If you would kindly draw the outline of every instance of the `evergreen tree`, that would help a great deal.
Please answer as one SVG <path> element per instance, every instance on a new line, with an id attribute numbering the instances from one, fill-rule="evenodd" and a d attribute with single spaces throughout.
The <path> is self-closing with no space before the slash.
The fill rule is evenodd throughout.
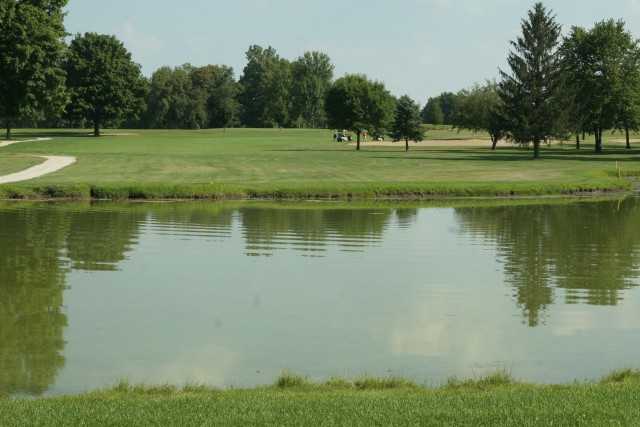
<path id="1" fill-rule="evenodd" d="M 508 129 L 515 140 L 524 143 L 533 143 L 535 159 L 540 156 L 540 143 L 553 135 L 557 111 L 556 96 L 558 89 L 560 62 L 558 50 L 561 28 L 551 13 L 540 3 L 536 3 L 533 9 L 528 12 L 528 18 L 522 21 L 522 35 L 511 43 L 513 49 L 507 59 L 510 72 L 501 71 L 500 95 L 504 105 L 504 116 L 509 119 Z"/>
<path id="2" fill-rule="evenodd" d="M 405 95 L 400 98 L 396 105 L 395 119 L 392 128 L 392 136 L 397 140 L 405 140 L 405 151 L 409 151 L 409 140 L 418 141 L 422 141 L 424 138 L 424 132 L 422 127 L 422 123 L 419 106 L 410 97 Z"/>

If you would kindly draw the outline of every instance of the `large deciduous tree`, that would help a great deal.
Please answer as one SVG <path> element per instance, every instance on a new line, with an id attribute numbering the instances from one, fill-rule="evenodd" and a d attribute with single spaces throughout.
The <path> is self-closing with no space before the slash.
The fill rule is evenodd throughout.
<path id="1" fill-rule="evenodd" d="M 533 143 L 535 159 L 540 156 L 540 144 L 554 133 L 557 110 L 557 99 L 560 64 L 558 46 L 560 41 L 561 29 L 554 16 L 541 3 L 537 3 L 528 13 L 528 17 L 521 22 L 522 35 L 511 43 L 513 49 L 507 58 L 509 72 L 501 71 L 500 96 L 504 103 L 505 115 L 509 120 L 509 131 L 516 141 L 524 143 Z"/>
<path id="2" fill-rule="evenodd" d="M 274 48 L 270 47 L 265 49 L 255 45 L 250 47 L 246 54 L 248 62 L 240 79 L 241 89 L 239 99 L 242 106 L 242 121 L 244 125 L 251 127 L 280 127 L 289 125 L 291 74 L 291 65 L 287 60 L 280 57 Z"/>
<path id="3" fill-rule="evenodd" d="M 191 77 L 191 66 L 187 64 L 176 68 L 162 67 L 155 71 L 151 78 L 149 95 L 147 100 L 146 123 L 149 128 L 179 129 L 188 129 L 199 128 L 206 120 L 206 113 L 204 105 L 194 96 L 193 83 Z"/>
<path id="4" fill-rule="evenodd" d="M 214 65 L 209 65 L 197 68 L 188 64 L 176 68 L 162 67 L 154 72 L 151 79 L 146 118 L 147 126 L 153 128 L 186 129 L 221 128 L 235 126 L 238 122 L 238 114 L 239 106 L 237 101 L 238 85 L 233 76 L 233 71 L 230 67 Z"/>
<path id="5" fill-rule="evenodd" d="M 232 68 L 224 65 L 207 65 L 207 66 L 196 68 L 191 71 L 191 79 L 196 99 L 203 104 L 206 112 L 206 121 L 203 127 L 212 128 L 220 128 L 233 127 L 239 123 L 239 105 L 237 98 L 239 91 L 239 86 L 234 77 L 234 73 Z"/>
<path id="6" fill-rule="evenodd" d="M 393 123 L 391 132 L 394 139 L 405 141 L 405 151 L 409 151 L 409 140 L 418 142 L 424 140 L 424 131 L 422 127 L 422 123 L 419 105 L 408 96 L 404 95 L 398 100 L 396 105 L 395 118 Z"/>
<path id="7" fill-rule="evenodd" d="M 64 73 L 62 66 L 65 33 L 63 9 L 68 0 L 0 0 L 0 118 L 4 120 L 6 131 L 6 138 L 10 139 L 12 125 L 21 118 L 41 118 L 43 114 L 53 115 L 62 111 L 66 100 L 64 93 Z"/>
<path id="8" fill-rule="evenodd" d="M 364 130 L 371 133 L 382 134 L 392 122 L 395 108 L 395 100 L 382 83 L 370 81 L 365 75 L 347 75 L 337 80 L 328 91 L 326 103 L 326 107 L 329 125 L 334 128 L 350 130 L 356 133 L 357 137 L 356 149 L 360 150 L 361 137 Z"/>
<path id="9" fill-rule="evenodd" d="M 85 119 L 93 123 L 95 137 L 100 135 L 100 129 L 105 123 L 116 122 L 123 119 L 125 115 L 140 111 L 140 106 L 144 101 L 146 84 L 140 70 L 140 66 L 132 61 L 131 55 L 120 41 L 114 36 L 104 35 L 93 33 L 87 33 L 83 35 L 78 35 L 71 41 L 66 67 L 68 78 L 68 87 L 71 98 L 69 110 L 71 114 Z"/>
<path id="10" fill-rule="evenodd" d="M 606 129 L 619 128 L 626 130 L 628 148 L 630 147 L 629 130 L 638 128 L 638 115 L 640 111 L 640 51 L 637 42 L 625 28 L 624 22 L 611 20 L 598 22 L 590 31 L 576 26 L 565 40 L 562 48 L 563 66 L 571 96 L 575 103 L 572 109 L 575 115 L 574 121 L 582 122 L 585 129 L 592 131 L 595 136 L 595 152 L 602 152 L 603 148 L 602 134 Z"/>
<path id="11" fill-rule="evenodd" d="M 321 52 L 307 52 L 292 63 L 291 110 L 291 119 L 297 123 L 299 127 L 306 127 L 317 128 L 326 126 L 325 100 L 327 92 L 331 85 L 333 77 L 334 68 L 328 55 Z"/>
<path id="12" fill-rule="evenodd" d="M 498 92 L 498 88 L 495 82 L 490 81 L 483 85 L 476 85 L 470 89 L 462 91 L 458 94 L 458 106 L 456 115 L 453 120 L 453 125 L 459 129 L 468 129 L 476 132 L 483 131 L 489 133 L 492 143 L 492 149 L 495 150 L 498 142 L 507 136 L 506 128 L 507 126 L 502 114 L 503 104 Z"/>

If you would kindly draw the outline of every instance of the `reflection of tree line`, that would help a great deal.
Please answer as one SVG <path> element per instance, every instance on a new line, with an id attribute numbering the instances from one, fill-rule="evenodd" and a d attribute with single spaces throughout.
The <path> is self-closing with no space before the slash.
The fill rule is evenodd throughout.
<path id="1" fill-rule="evenodd" d="M 622 202 L 618 201 L 547 206 L 534 206 L 456 209 L 456 216 L 464 230 L 489 239 L 496 244 L 499 257 L 503 264 L 508 283 L 514 288 L 514 297 L 523 310 L 528 326 L 537 326 L 547 306 L 553 303 L 553 287 L 565 290 L 566 304 L 585 303 L 592 305 L 616 305 L 623 297 L 623 291 L 634 286 L 638 274 L 640 242 L 640 206 L 634 198 Z"/>
<path id="2" fill-rule="evenodd" d="M 0 392 L 40 394 L 47 390 L 64 364 L 64 331 L 67 319 L 62 307 L 66 274 L 72 269 L 114 271 L 136 243 L 143 223 L 150 217 L 161 227 L 220 231 L 219 236 L 230 236 L 234 220 L 240 225 L 248 254 L 268 254 L 280 247 L 322 253 L 330 243 L 347 250 L 357 250 L 381 240 L 386 229 L 393 222 L 399 226 L 410 226 L 415 220 L 417 209 L 364 208 L 360 209 L 243 206 L 235 208 L 218 205 L 198 204 L 194 205 L 160 205 L 119 208 L 100 207 L 67 209 L 62 206 L 0 210 Z M 566 303 L 585 303 L 597 305 L 616 305 L 623 297 L 622 291 L 635 285 L 632 280 L 638 276 L 640 228 L 635 225 L 640 216 L 640 208 L 634 199 L 623 202 L 589 203 L 548 206 L 514 206 L 487 208 L 460 208 L 455 212 L 464 231 L 478 235 L 495 243 L 509 283 L 529 325 L 537 326 L 547 306 L 553 304 L 553 287 L 565 289 Z"/>
<path id="3" fill-rule="evenodd" d="M 324 209 L 276 209 L 240 208 L 242 226 L 247 247 L 247 253 L 251 255 L 267 255 L 277 248 L 286 247 L 308 252 L 320 253 L 326 250 L 327 243 L 333 243 L 344 250 L 359 250 L 380 240 L 389 223 L 395 215 L 399 223 L 412 221 L 416 216 L 417 209 Z"/>
<path id="4" fill-rule="evenodd" d="M 67 273 L 72 269 L 95 271 L 114 271 L 137 241 L 141 226 L 150 215 L 157 224 L 179 228 L 200 227 L 203 231 L 215 229 L 230 231 L 235 217 L 239 219 L 246 241 L 248 254 L 258 245 L 267 251 L 274 249 L 279 239 L 295 243 L 292 247 L 304 251 L 327 240 L 335 238 L 348 246 L 351 241 L 379 239 L 394 213 L 392 209 L 337 210 L 302 209 L 226 208 L 222 205 L 203 205 L 136 206 L 125 208 L 96 208 L 56 206 L 0 209 L 0 393 L 25 393 L 39 395 L 46 391 L 53 383 L 59 370 L 64 366 L 64 329 L 68 323 L 63 308 L 63 295 Z M 397 213 L 399 221 L 409 222 L 415 214 L 415 210 L 404 210 Z"/>
<path id="5" fill-rule="evenodd" d="M 0 211 L 0 392 L 15 393 L 41 394 L 53 383 L 58 371 L 64 364 L 64 341 L 63 334 L 67 321 L 63 308 L 63 291 L 65 287 L 65 276 L 70 267 L 89 270 L 111 270 L 123 259 L 125 251 L 129 249 L 137 231 L 139 217 L 107 211 L 85 212 L 67 212 L 57 209 L 26 208 Z"/>

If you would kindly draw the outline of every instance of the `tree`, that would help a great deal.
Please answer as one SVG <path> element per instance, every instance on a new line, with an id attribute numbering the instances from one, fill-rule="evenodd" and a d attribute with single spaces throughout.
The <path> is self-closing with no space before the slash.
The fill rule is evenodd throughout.
<path id="1" fill-rule="evenodd" d="M 147 115 L 147 123 L 150 128 L 178 129 L 193 129 L 205 127 L 207 122 L 206 101 L 204 96 L 195 96 L 191 74 L 194 67 L 187 64 L 177 68 L 161 67 L 152 75 L 148 100 Z"/>
<path id="2" fill-rule="evenodd" d="M 68 79 L 68 86 L 71 97 L 70 114 L 80 116 L 93 123 L 95 137 L 100 136 L 100 129 L 106 123 L 119 121 L 127 114 L 132 114 L 140 110 L 140 104 L 144 102 L 145 95 L 144 90 L 146 86 L 140 70 L 140 66 L 132 61 L 131 56 L 122 43 L 114 36 L 87 33 L 83 35 L 77 35 L 71 42 L 66 68 Z"/>
<path id="3" fill-rule="evenodd" d="M 299 121 L 301 125 L 316 128 L 326 126 L 325 100 L 327 92 L 331 85 L 333 77 L 334 68 L 328 55 L 320 52 L 307 52 L 292 63 L 292 81 L 291 94 L 292 106 L 291 119 Z"/>
<path id="4" fill-rule="evenodd" d="M 484 131 L 489 133 L 492 143 L 492 149 L 495 150 L 498 142 L 507 136 L 506 128 L 507 126 L 502 115 L 503 104 L 498 92 L 498 88 L 496 82 L 488 82 L 483 85 L 476 85 L 470 89 L 460 92 L 457 97 L 458 101 L 458 106 L 456 115 L 453 119 L 453 125 L 460 129 L 468 129 L 475 132 Z"/>
<path id="5" fill-rule="evenodd" d="M 595 137 L 595 151 L 599 153 L 603 150 L 602 132 L 615 127 L 629 130 L 637 126 L 636 118 L 638 113 L 640 78 L 638 74 L 639 58 L 638 45 L 629 32 L 625 31 L 625 24 L 621 21 L 608 20 L 597 23 L 590 31 L 575 26 L 564 42 L 562 47 L 563 69 L 571 83 L 570 88 L 576 103 L 574 107 L 575 113 L 584 126 L 592 131 Z"/>
<path id="6" fill-rule="evenodd" d="M 193 69 L 191 73 L 192 84 L 195 96 L 204 106 L 206 114 L 206 121 L 202 127 L 215 128 L 223 128 L 235 126 L 239 123 L 239 105 L 237 98 L 240 88 L 234 77 L 233 68 L 222 65 L 208 65 L 203 67 Z"/>
<path id="7" fill-rule="evenodd" d="M 67 5 L 67 0 L 1 0 L 0 5 L 0 118 L 4 120 L 7 140 L 11 138 L 11 129 L 14 123 L 20 119 L 41 117 L 45 113 L 51 115 L 62 111 L 66 102 L 64 90 L 64 72 L 62 68 L 65 30 L 63 8 Z"/>
<path id="8" fill-rule="evenodd" d="M 624 30 L 624 23 L 620 22 L 615 28 L 620 33 L 621 45 L 623 51 L 620 65 L 621 69 L 618 80 L 615 86 L 615 97 L 617 105 L 617 110 L 616 128 L 625 132 L 626 148 L 631 150 L 630 134 L 630 130 L 638 130 L 640 127 L 640 47 L 637 40 L 633 39 L 632 35 L 628 32 Z"/>
<path id="9" fill-rule="evenodd" d="M 440 102 L 441 98 L 430 98 L 423 109 L 421 115 L 423 122 L 427 124 L 438 125 L 444 124 L 445 119 Z"/>
<path id="10" fill-rule="evenodd" d="M 381 134 L 389 125 L 393 119 L 395 100 L 382 83 L 370 81 L 365 75 L 348 75 L 337 80 L 328 91 L 326 103 L 326 107 L 329 125 L 334 128 L 351 130 L 357 134 L 357 144 L 356 149 L 360 151 L 361 136 L 363 131 Z"/>
<path id="11" fill-rule="evenodd" d="M 453 121 L 456 114 L 457 109 L 458 99 L 457 94 L 450 92 L 444 92 L 439 96 L 441 109 L 442 109 L 444 117 L 444 122 L 442 123 L 449 125 L 453 124 Z"/>
<path id="12" fill-rule="evenodd" d="M 556 23 L 555 18 L 541 3 L 537 3 L 528 13 L 528 18 L 522 21 L 522 35 L 511 43 L 513 49 L 507 59 L 510 72 L 500 71 L 502 79 L 499 92 L 504 105 L 505 116 L 508 120 L 508 129 L 516 141 L 534 144 L 534 158 L 540 158 L 540 141 L 545 141 L 552 135 L 557 111 L 556 96 L 558 87 L 560 63 L 558 49 L 561 27 Z"/>
<path id="13" fill-rule="evenodd" d="M 266 49 L 255 45 L 250 47 L 246 54 L 248 62 L 240 79 L 241 89 L 239 99 L 242 106 L 242 124 L 251 127 L 274 127 L 285 126 L 289 125 L 290 101 L 291 71 L 290 63 L 279 56 L 274 48 L 270 47 Z"/>
<path id="14" fill-rule="evenodd" d="M 410 97 L 405 95 L 400 98 L 396 105 L 395 119 L 392 128 L 392 134 L 395 139 L 405 141 L 405 151 L 409 151 L 409 140 L 418 141 L 422 141 L 424 138 L 424 132 L 422 127 L 422 123 L 419 106 Z"/>

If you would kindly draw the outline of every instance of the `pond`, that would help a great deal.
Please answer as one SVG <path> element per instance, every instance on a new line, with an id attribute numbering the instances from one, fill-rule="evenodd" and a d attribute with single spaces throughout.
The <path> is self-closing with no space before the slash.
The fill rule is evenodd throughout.
<path id="1" fill-rule="evenodd" d="M 113 385 L 123 378 L 133 383 L 160 384 L 202 383 L 222 387 L 247 387 L 272 383 L 284 369 L 321 381 L 333 376 L 399 376 L 435 386 L 451 376 L 472 377 L 506 368 L 518 379 L 552 383 L 595 378 L 614 369 L 639 366 L 640 354 L 640 199 L 625 200 L 464 202 L 449 208 L 426 204 L 239 203 L 95 204 L 0 203 L 0 390 L 15 395 L 43 395 L 77 393 Z"/>

